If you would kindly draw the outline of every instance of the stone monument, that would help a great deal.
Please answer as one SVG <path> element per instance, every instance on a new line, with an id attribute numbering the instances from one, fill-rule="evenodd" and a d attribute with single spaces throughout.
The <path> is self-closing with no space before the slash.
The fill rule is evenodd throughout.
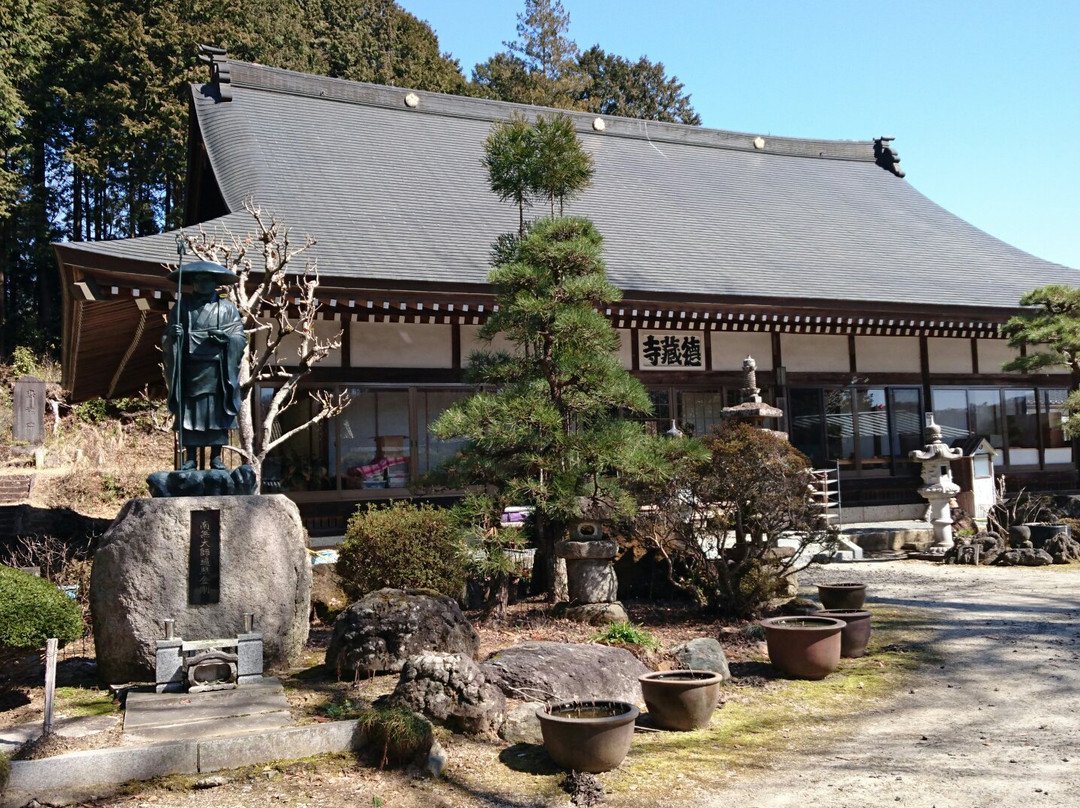
<path id="1" fill-rule="evenodd" d="M 153 497 L 129 500 L 102 538 L 95 556 L 90 589 L 91 610 L 100 679 L 108 683 L 155 680 L 158 642 L 179 635 L 190 646 L 262 633 L 265 662 L 274 667 L 296 661 L 307 639 L 311 581 L 306 535 L 295 503 L 282 495 L 254 496 L 254 475 L 247 466 L 228 471 L 221 456 L 239 409 L 238 371 L 244 352 L 243 330 L 236 307 L 216 294 L 219 283 L 236 283 L 236 276 L 220 265 L 199 261 L 190 264 L 169 276 L 179 283 L 194 283 L 194 295 L 180 297 L 170 314 L 163 345 L 170 405 L 183 454 L 180 470 L 153 473 L 148 480 Z M 199 450 L 209 448 L 210 469 L 197 469 Z"/>
<path id="2" fill-rule="evenodd" d="M 934 421 L 932 413 L 928 413 L 925 432 L 927 443 L 923 448 L 909 451 L 909 459 L 922 464 L 921 477 L 924 485 L 917 492 L 929 501 L 927 519 L 933 526 L 935 541 L 928 549 L 928 554 L 943 555 L 954 545 L 952 534 L 952 520 L 950 500 L 960 492 L 960 488 L 952 479 L 950 462 L 963 456 L 962 448 L 951 449 L 942 440 L 942 429 Z"/>
<path id="3" fill-rule="evenodd" d="M 13 394 L 13 439 L 17 442 L 26 444 L 32 447 L 40 445 L 44 438 L 44 412 L 46 396 L 46 382 L 26 375 L 15 382 Z"/>
<path id="4" fill-rule="evenodd" d="M 756 362 L 749 354 L 743 362 L 743 386 L 740 391 L 742 403 L 721 409 L 723 417 L 741 420 L 759 428 L 776 432 L 786 437 L 786 434 L 772 429 L 766 422 L 777 421 L 783 417 L 783 411 L 778 408 L 764 402 L 756 382 Z"/>

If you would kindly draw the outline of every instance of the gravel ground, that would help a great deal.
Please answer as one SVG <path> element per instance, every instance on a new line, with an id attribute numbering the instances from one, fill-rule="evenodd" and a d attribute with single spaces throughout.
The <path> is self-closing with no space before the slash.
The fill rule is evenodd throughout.
<path id="1" fill-rule="evenodd" d="M 900 805 L 916 808 L 962 808 L 1080 806 L 1080 568 L 957 567 L 906 561 L 827 566 L 800 574 L 800 585 L 857 580 L 868 583 L 868 608 L 877 603 L 923 607 L 935 634 L 934 645 L 945 664 L 920 676 L 912 691 L 900 694 L 879 713 L 852 719 L 841 738 L 811 758 L 779 761 L 767 775 L 739 781 L 710 797 L 703 805 L 766 808 L 825 806 L 834 808 Z"/>

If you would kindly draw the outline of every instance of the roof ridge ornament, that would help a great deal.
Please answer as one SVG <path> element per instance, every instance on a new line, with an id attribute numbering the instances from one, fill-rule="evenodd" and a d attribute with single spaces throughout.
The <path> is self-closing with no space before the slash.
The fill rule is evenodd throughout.
<path id="1" fill-rule="evenodd" d="M 905 176 L 905 172 L 899 168 L 900 158 L 897 152 L 892 148 L 891 143 L 896 138 L 891 136 L 883 136 L 874 139 L 874 154 L 876 164 L 902 178 Z"/>
<path id="2" fill-rule="evenodd" d="M 209 65 L 211 70 L 210 83 L 216 85 L 218 89 L 218 97 L 220 102 L 230 102 L 233 98 L 231 83 L 231 67 L 229 63 L 226 49 L 202 44 L 198 46 L 198 59 L 201 63 Z"/>

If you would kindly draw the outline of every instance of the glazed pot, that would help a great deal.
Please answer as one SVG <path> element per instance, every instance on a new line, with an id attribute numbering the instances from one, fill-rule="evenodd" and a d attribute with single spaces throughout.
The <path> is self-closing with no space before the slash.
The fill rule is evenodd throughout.
<path id="1" fill-rule="evenodd" d="M 829 610 L 837 609 L 854 610 L 861 609 L 865 601 L 866 593 L 866 584 L 855 582 L 842 582 L 844 583 L 822 584 L 818 585 L 819 598 L 824 609 Z"/>
<path id="2" fill-rule="evenodd" d="M 839 666 L 841 647 L 841 633 L 846 623 L 836 618 L 812 616 L 786 616 L 763 619 L 760 623 L 764 628 L 770 661 L 776 668 L 790 676 L 802 679 L 822 679 Z"/>
<path id="3" fill-rule="evenodd" d="M 841 657 L 848 658 L 857 658 L 863 656 L 871 633 L 871 612 L 865 610 L 843 609 L 817 610 L 814 615 L 834 618 L 843 620 L 846 624 L 841 633 Z"/>
<path id="4" fill-rule="evenodd" d="M 720 675 L 709 671 L 681 670 L 649 672 L 638 678 L 649 717 L 656 726 L 663 729 L 684 731 L 701 728 L 708 724 L 718 702 L 720 685 L 723 680 Z"/>
<path id="5" fill-rule="evenodd" d="M 600 773 L 618 767 L 628 752 L 634 732 L 634 723 L 639 714 L 638 708 L 626 702 L 597 700 L 565 702 L 538 708 L 536 714 L 540 722 L 545 747 L 549 755 L 558 766 L 580 772 Z"/>

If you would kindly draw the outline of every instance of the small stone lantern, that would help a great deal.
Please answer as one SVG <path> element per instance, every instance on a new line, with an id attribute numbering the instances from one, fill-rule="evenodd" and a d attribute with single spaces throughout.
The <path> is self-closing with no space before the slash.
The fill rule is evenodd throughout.
<path id="1" fill-rule="evenodd" d="M 935 542 L 927 551 L 932 554 L 943 554 L 953 546 L 950 500 L 962 490 L 952 479 L 950 462 L 963 456 L 962 448 L 950 448 L 941 440 L 942 428 L 934 422 L 932 413 L 928 413 L 928 422 L 925 432 L 927 443 L 921 450 L 913 450 L 908 454 L 911 461 L 921 462 L 923 486 L 917 492 L 929 501 L 928 520 L 933 526 Z"/>
<path id="2" fill-rule="evenodd" d="M 604 537 L 604 525 L 611 512 L 607 506 L 592 499 L 581 498 L 581 517 L 570 524 L 568 538 L 555 544 L 555 554 L 566 561 L 567 581 L 569 602 L 561 611 L 568 618 L 594 624 L 624 621 L 628 619 L 624 609 L 617 599 L 617 580 L 612 562 L 618 551 L 618 542 Z"/>

